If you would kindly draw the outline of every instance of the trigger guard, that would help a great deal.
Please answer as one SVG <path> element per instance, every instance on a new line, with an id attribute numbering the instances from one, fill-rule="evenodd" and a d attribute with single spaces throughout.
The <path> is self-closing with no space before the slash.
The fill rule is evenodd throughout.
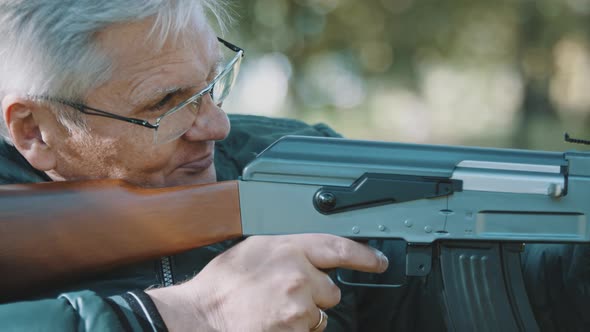
<path id="1" fill-rule="evenodd" d="M 348 272 L 348 274 L 362 273 L 364 272 L 359 272 L 351 270 L 338 269 L 336 275 L 337 273 L 337 281 L 345 285 L 360 287 L 385 288 L 397 288 L 405 286 L 407 282 L 396 284 L 386 284 L 388 283 L 383 284 L 375 283 L 359 282 L 355 282 L 347 280 L 343 276 L 344 273 Z M 378 274 L 366 273 L 372 276 L 376 276 Z"/>

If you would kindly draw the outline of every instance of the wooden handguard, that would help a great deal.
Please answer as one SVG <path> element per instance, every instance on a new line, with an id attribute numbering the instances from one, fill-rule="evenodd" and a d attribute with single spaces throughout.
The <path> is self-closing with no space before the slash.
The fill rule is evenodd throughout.
<path id="1" fill-rule="evenodd" d="M 62 182 L 0 186 L 0 270 L 2 274 L 0 285 L 0 298 L 8 298 L 48 286 L 122 265 L 172 254 L 229 239 L 240 237 L 242 233 L 237 180 L 213 184 L 153 189 L 139 188 L 118 180 L 98 180 L 96 181 Z"/>

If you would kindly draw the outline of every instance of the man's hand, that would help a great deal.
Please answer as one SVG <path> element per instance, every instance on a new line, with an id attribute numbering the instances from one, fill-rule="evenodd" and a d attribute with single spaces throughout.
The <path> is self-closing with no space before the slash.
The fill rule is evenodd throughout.
<path id="1" fill-rule="evenodd" d="M 210 262 L 195 278 L 181 285 L 148 291 L 170 330 L 264 331 L 309 331 L 320 322 L 320 309 L 333 308 L 340 300 L 340 291 L 324 270 L 342 267 L 367 272 L 381 273 L 387 269 L 388 261 L 383 254 L 367 246 L 341 237 L 323 234 L 301 234 L 282 236 L 256 236 L 250 237 Z M 313 331 L 323 331 L 327 325 L 326 321 Z"/>

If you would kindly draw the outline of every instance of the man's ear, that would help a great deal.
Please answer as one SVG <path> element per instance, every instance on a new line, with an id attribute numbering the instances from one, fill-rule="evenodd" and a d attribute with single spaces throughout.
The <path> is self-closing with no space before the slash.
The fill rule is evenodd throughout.
<path id="1" fill-rule="evenodd" d="M 44 139 L 43 130 L 43 126 L 52 124 L 46 123 L 48 119 L 47 115 L 50 114 L 47 109 L 36 102 L 12 95 L 7 95 L 2 100 L 2 107 L 4 119 L 8 129 L 9 134 L 14 145 L 24 158 L 35 168 L 42 171 L 48 171 L 54 169 L 56 165 L 56 157 L 54 152 Z"/>

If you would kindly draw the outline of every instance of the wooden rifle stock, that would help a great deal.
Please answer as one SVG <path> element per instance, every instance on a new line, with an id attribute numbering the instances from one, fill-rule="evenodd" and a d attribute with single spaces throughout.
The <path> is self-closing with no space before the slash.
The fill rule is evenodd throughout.
<path id="1" fill-rule="evenodd" d="M 59 182 L 0 186 L 0 270 L 2 274 L 0 286 L 0 298 L 5 299 L 44 288 L 50 285 L 127 264 L 169 255 L 229 239 L 241 237 L 242 233 L 238 187 L 237 181 L 220 182 L 214 184 L 152 189 L 140 188 L 119 180 L 99 180 L 95 181 Z"/>

